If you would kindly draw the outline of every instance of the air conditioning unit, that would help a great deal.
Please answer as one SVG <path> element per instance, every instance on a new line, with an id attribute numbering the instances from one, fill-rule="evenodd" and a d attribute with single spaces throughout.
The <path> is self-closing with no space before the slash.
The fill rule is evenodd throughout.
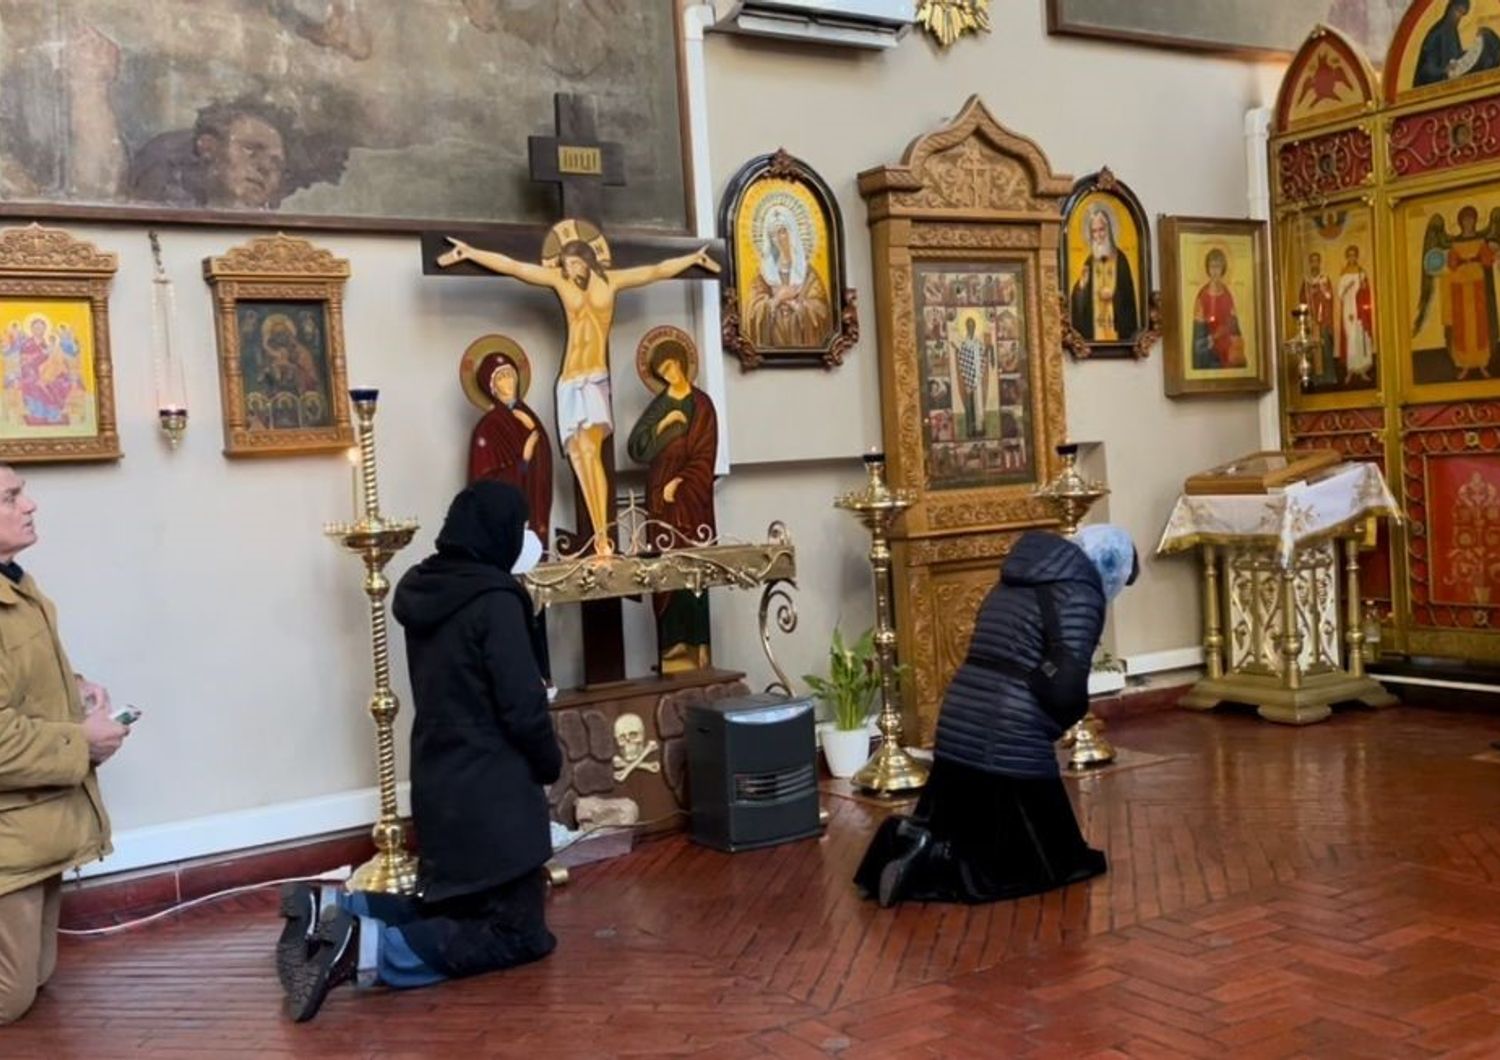
<path id="1" fill-rule="evenodd" d="M 914 23 L 916 0 L 713 0 L 717 30 L 862 48 L 893 48 Z"/>

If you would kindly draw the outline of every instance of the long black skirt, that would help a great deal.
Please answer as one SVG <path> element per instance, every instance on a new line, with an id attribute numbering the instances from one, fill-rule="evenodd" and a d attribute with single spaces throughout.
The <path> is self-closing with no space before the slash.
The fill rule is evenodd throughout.
<path id="1" fill-rule="evenodd" d="M 993 774 L 939 758 L 910 820 L 929 830 L 932 843 L 907 873 L 897 900 L 980 903 L 1034 895 L 1103 874 L 1107 867 L 1105 855 L 1085 843 L 1061 777 L 1026 779 Z M 868 895 L 877 895 L 882 868 L 909 848 L 909 842 L 895 834 L 901 818 L 893 816 L 881 823 L 856 873 L 854 882 Z"/>

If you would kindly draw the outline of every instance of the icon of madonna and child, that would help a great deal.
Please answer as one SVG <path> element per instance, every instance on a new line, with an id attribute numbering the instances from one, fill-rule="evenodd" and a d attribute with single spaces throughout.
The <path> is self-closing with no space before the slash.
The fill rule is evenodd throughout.
<path id="1" fill-rule="evenodd" d="M 244 382 L 246 419 L 252 430 L 280 430 L 325 427 L 333 423 L 325 332 L 321 307 L 289 302 L 246 302 L 238 307 L 240 356 Z"/>

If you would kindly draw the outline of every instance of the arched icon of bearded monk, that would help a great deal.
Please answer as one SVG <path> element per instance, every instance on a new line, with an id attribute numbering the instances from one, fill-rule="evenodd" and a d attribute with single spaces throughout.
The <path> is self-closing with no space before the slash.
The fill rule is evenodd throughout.
<path id="1" fill-rule="evenodd" d="M 498 252 L 478 249 L 450 236 L 451 249 L 437 259 L 438 266 L 449 267 L 464 260 L 535 286 L 553 289 L 562 305 L 567 322 L 567 343 L 557 386 L 557 433 L 577 477 L 587 510 L 596 551 L 602 555 L 614 552 L 608 525 L 610 484 L 601 452 L 613 429 L 608 352 L 608 341 L 618 292 L 674 277 L 698 265 L 715 274 L 721 270 L 704 246 L 695 252 L 639 267 L 612 269 L 608 243 L 596 227 L 583 220 L 565 220 L 553 226 L 544 243 L 541 263 L 536 265 L 516 260 Z"/>

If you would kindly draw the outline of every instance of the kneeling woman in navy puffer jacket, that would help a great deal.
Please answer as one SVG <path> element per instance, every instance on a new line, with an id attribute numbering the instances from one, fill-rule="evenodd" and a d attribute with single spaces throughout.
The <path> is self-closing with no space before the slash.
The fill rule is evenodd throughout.
<path id="1" fill-rule="evenodd" d="M 985 902 L 1034 894 L 1096 876 L 1107 870 L 1104 854 L 1084 842 L 1060 775 L 1055 743 L 1086 712 L 1088 671 L 1102 632 L 1107 605 L 1138 573 L 1138 560 L 1129 536 L 1116 526 L 1087 526 L 1073 539 L 1046 532 L 1029 532 L 1020 538 L 1002 566 L 1000 581 L 981 604 L 967 656 L 947 690 L 939 715 L 932 774 L 912 817 L 890 816 L 875 835 L 854 879 L 864 892 L 888 906 L 902 900 Z"/>

